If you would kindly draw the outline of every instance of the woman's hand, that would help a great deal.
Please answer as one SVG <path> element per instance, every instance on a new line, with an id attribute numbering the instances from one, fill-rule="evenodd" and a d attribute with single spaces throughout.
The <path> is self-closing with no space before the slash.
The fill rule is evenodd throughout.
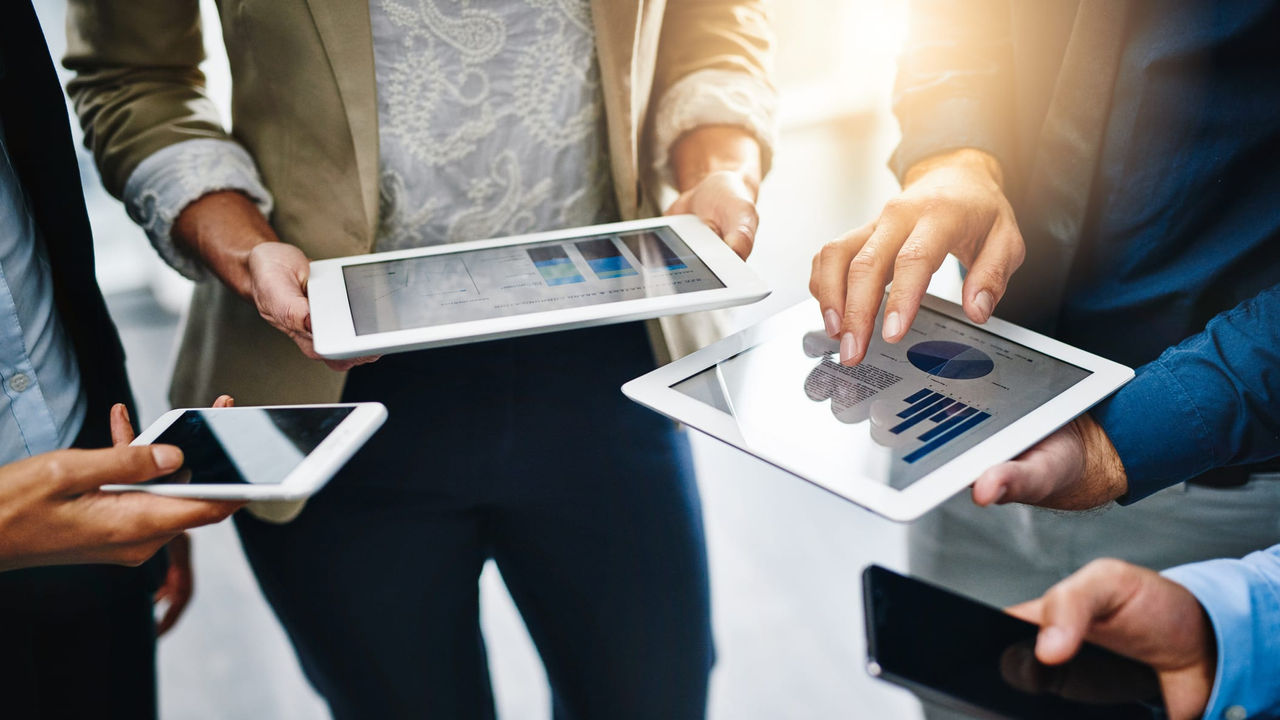
<path id="1" fill-rule="evenodd" d="M 761 179 L 760 148 L 754 136 L 739 128 L 728 126 L 709 126 L 695 129 L 681 137 L 671 150 L 671 163 L 677 188 L 682 193 L 665 214 L 692 214 L 698 217 L 723 239 L 726 244 L 745 260 L 752 251 L 759 221 L 755 204 Z"/>

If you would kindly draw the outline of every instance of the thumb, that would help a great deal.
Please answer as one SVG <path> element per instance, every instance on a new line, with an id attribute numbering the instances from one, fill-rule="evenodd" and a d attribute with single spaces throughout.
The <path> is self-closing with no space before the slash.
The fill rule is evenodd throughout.
<path id="1" fill-rule="evenodd" d="M 49 454 L 46 469 L 55 485 L 68 494 L 77 494 L 92 491 L 105 484 L 133 484 L 152 479 L 177 470 L 183 463 L 183 452 L 173 445 L 148 445 L 144 446 L 121 446 L 98 450 L 65 450 Z"/>
<path id="2" fill-rule="evenodd" d="M 1041 661 L 1050 665 L 1064 663 L 1078 652 L 1087 634 L 1096 621 L 1104 619 L 1124 602 L 1121 589 L 1125 583 L 1119 582 L 1115 568 L 1121 565 L 1115 561 L 1095 561 L 1049 590 L 1042 599 L 1041 630 L 1037 639 L 1036 654 Z"/>
<path id="3" fill-rule="evenodd" d="M 728 204 L 718 214 L 717 223 L 723 234 L 723 241 L 743 259 L 747 259 L 753 247 L 759 220 L 755 205 L 742 199 L 741 201 Z"/>
<path id="4" fill-rule="evenodd" d="M 1025 463 L 1016 460 L 999 464 L 988 469 L 973 483 L 972 498 L 975 504 L 982 507 L 1021 500 L 1021 488 L 1032 481 L 1031 473 Z"/>

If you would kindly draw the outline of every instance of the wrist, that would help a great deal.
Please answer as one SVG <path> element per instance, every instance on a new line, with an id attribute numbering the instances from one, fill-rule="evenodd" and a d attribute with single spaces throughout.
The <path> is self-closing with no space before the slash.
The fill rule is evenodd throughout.
<path id="1" fill-rule="evenodd" d="M 762 176 L 760 146 L 754 135 L 739 127 L 714 125 L 700 127 L 686 133 L 675 142 L 671 150 L 671 163 L 676 189 L 682 193 L 691 189 L 713 174 L 727 172 L 737 175 L 752 193 L 753 197 L 757 195 Z"/>
<path id="2" fill-rule="evenodd" d="M 972 148 L 961 148 L 930 156 L 911 166 L 903 177 L 903 188 L 908 187 L 931 172 L 941 169 L 957 170 L 984 177 L 1002 191 L 1004 186 L 1004 175 L 1002 167 L 996 157 L 984 151 Z"/>
<path id="3" fill-rule="evenodd" d="M 1107 502 L 1121 497 L 1128 492 L 1127 473 L 1117 451 L 1103 428 L 1087 413 L 1077 419 L 1085 452 L 1085 463 L 1084 475 L 1089 484 L 1097 488 L 1097 494 L 1105 497 Z"/>
<path id="4" fill-rule="evenodd" d="M 173 225 L 172 233 L 174 241 L 195 255 L 225 284 L 242 297 L 249 298 L 253 295 L 249 268 L 250 256 L 254 248 L 264 243 L 279 241 L 277 237 L 258 208 L 250 198 L 238 191 L 228 190 L 209 193 L 190 203 L 179 213 Z"/>

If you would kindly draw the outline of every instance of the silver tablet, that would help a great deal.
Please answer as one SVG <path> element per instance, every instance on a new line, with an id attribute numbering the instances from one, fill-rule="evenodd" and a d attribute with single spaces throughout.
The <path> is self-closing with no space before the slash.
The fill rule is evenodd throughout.
<path id="1" fill-rule="evenodd" d="M 807 301 L 742 332 L 626 384 L 622 391 L 635 401 L 711 435 L 881 515 L 902 522 L 917 518 L 972 483 L 984 469 L 1012 458 L 1109 395 L 1134 376 L 1129 368 L 995 318 L 980 327 L 968 321 L 958 305 L 928 295 L 909 333 L 895 345 L 880 337 L 879 319 L 864 361 L 853 368 L 838 363 L 838 342 L 827 337 L 816 301 Z"/>
<path id="2" fill-rule="evenodd" d="M 324 357 L 339 359 L 593 326 L 738 305 L 760 300 L 768 295 L 767 285 L 701 221 L 692 216 L 678 216 L 312 262 L 308 289 L 315 348 Z"/>

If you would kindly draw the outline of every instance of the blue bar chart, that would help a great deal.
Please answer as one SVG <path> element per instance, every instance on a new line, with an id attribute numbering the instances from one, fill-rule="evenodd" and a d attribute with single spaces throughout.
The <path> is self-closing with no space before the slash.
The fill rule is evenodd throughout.
<path id="1" fill-rule="evenodd" d="M 891 434 L 900 435 L 910 430 L 923 430 L 916 438 L 923 444 L 903 458 L 906 463 L 915 463 L 992 417 L 990 413 L 979 410 L 937 391 L 922 389 L 904 399 L 909 406 L 896 415 L 900 421 L 890 429 Z"/>

